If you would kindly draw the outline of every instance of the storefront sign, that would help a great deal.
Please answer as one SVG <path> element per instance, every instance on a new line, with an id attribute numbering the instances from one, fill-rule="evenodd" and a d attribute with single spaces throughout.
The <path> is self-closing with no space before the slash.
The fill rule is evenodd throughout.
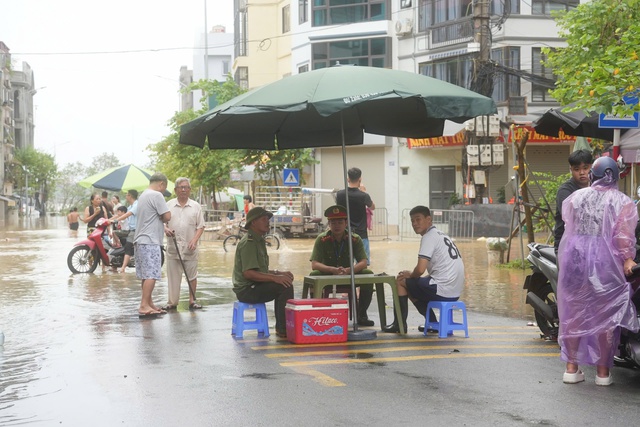
<path id="1" fill-rule="evenodd" d="M 527 130 L 530 133 L 526 144 L 535 143 L 545 144 L 562 143 L 574 143 L 576 140 L 576 136 L 565 134 L 563 130 L 561 129 L 558 137 L 543 135 L 536 132 L 531 126 L 522 125 L 518 125 L 513 128 L 510 143 L 514 140 L 521 141 L 524 134 Z"/>
<path id="2" fill-rule="evenodd" d="M 423 148 L 446 147 L 453 147 L 464 146 L 466 143 L 466 135 L 464 129 L 454 135 L 429 138 L 423 138 L 419 139 L 407 138 L 407 145 L 409 149 L 416 148 Z"/>

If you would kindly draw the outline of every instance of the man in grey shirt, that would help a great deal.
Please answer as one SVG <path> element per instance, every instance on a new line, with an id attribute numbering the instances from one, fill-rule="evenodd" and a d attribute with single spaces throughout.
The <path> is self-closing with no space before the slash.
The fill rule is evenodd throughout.
<path id="1" fill-rule="evenodd" d="M 156 280 L 161 278 L 162 257 L 161 250 L 164 234 L 164 225 L 170 221 L 171 213 L 162 194 L 167 189 L 167 177 L 159 172 L 150 177 L 150 185 L 142 194 L 138 200 L 137 226 L 134 239 L 135 251 L 136 277 L 142 281 L 142 296 L 139 311 L 139 318 L 157 317 L 157 315 L 167 313 L 155 305 L 152 300 L 152 294 Z"/>

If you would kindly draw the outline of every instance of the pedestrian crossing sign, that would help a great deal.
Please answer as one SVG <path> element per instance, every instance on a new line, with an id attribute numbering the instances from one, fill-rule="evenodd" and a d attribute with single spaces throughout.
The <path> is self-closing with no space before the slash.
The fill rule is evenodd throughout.
<path id="1" fill-rule="evenodd" d="M 299 169 L 287 169 L 285 168 L 283 172 L 283 184 L 286 186 L 298 186 L 300 185 L 299 174 Z"/>

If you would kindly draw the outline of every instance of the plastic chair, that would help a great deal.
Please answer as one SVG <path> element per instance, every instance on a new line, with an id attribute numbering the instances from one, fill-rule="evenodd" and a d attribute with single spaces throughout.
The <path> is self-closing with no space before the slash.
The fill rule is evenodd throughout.
<path id="1" fill-rule="evenodd" d="M 426 318 L 424 335 L 426 336 L 429 329 L 438 330 L 439 334 L 439 338 L 445 338 L 448 336 L 452 336 L 454 330 L 464 330 L 465 334 L 465 337 L 469 337 L 468 331 L 466 305 L 461 301 L 433 301 L 428 303 L 426 314 Z M 435 322 L 429 322 L 429 314 L 431 309 L 437 309 L 439 312 L 439 321 Z M 453 321 L 453 310 L 462 310 L 462 323 L 457 323 Z"/>
<path id="2" fill-rule="evenodd" d="M 250 304 L 237 301 L 234 302 L 232 326 L 232 330 L 231 334 L 237 338 L 243 338 L 243 334 L 245 330 L 257 330 L 259 336 L 261 334 L 265 337 L 269 337 L 269 327 L 265 303 Z M 256 319 L 253 321 L 244 321 L 244 311 L 254 309 L 255 309 Z"/>

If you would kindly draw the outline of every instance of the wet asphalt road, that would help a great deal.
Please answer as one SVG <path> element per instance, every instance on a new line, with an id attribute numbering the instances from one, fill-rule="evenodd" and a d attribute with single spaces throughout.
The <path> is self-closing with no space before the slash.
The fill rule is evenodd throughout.
<path id="1" fill-rule="evenodd" d="M 294 345 L 273 335 L 265 340 L 248 331 L 242 341 L 230 337 L 233 294 L 227 277 L 216 275 L 216 267 L 202 266 L 199 298 L 206 306 L 202 312 L 187 311 L 185 290 L 179 311 L 154 320 L 140 320 L 135 316 L 140 287 L 133 272 L 124 274 L 100 273 L 83 276 L 70 276 L 63 259 L 76 238 L 49 224 L 38 229 L 0 232 L 0 329 L 5 335 L 5 344 L 0 349 L 0 425 L 135 426 L 203 425 L 220 426 L 252 425 L 323 426 L 360 425 L 555 425 L 559 426 L 633 424 L 638 416 L 640 372 L 614 367 L 614 387 L 595 387 L 593 368 L 586 367 L 587 382 L 576 385 L 562 385 L 563 363 L 559 360 L 557 344 L 541 341 L 535 327 L 527 326 L 528 314 L 519 314 L 520 301 L 507 300 L 514 318 L 481 312 L 482 294 L 521 288 L 521 283 L 505 283 L 510 277 L 475 264 L 474 268 L 494 276 L 495 285 L 468 292 L 470 339 L 457 332 L 454 338 L 423 337 L 416 328 L 422 318 L 412 309 L 409 319 L 410 331 L 406 336 L 378 333 L 376 340 L 326 345 Z M 224 265 L 228 263 L 214 243 L 204 242 L 203 248 Z M 157 303 L 166 298 L 166 282 L 160 281 L 155 294 Z M 379 325 L 375 303 L 369 314 Z M 469 256 L 466 265 L 483 261 Z M 271 326 L 273 322 L 272 304 L 268 304 Z"/>

